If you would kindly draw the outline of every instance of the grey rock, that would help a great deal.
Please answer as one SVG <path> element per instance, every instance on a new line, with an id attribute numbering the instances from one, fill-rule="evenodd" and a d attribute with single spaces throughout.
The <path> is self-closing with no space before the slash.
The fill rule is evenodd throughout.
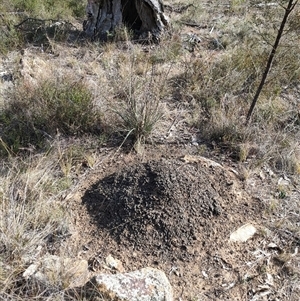
<path id="1" fill-rule="evenodd" d="M 88 263 L 86 260 L 82 260 L 67 258 L 61 258 L 57 256 L 47 254 L 42 258 L 33 263 L 24 271 L 23 276 L 26 279 L 34 279 L 44 283 L 52 284 L 56 284 L 57 281 L 63 281 L 65 287 L 71 287 L 79 285 L 84 283 L 87 281 L 88 271 Z"/>
<path id="2" fill-rule="evenodd" d="M 249 239 L 253 237 L 257 230 L 256 229 L 253 225 L 249 224 L 246 224 L 239 228 L 230 235 L 230 241 L 237 242 L 245 242 Z"/>
<path id="3" fill-rule="evenodd" d="M 172 288 L 164 272 L 153 268 L 145 268 L 143 269 L 128 273 L 119 273 L 114 275 L 110 274 L 100 274 L 94 277 L 87 283 L 83 289 L 88 297 L 88 300 L 93 300 L 100 296 L 104 298 L 104 300 L 125 301 L 173 301 L 173 295 Z"/>

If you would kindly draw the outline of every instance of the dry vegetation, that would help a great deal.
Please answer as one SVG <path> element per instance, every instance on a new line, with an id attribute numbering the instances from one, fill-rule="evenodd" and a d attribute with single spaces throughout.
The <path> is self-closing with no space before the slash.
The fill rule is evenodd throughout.
<path id="1" fill-rule="evenodd" d="M 242 168 L 246 179 L 256 168 L 267 166 L 275 172 L 299 179 L 300 171 L 300 21 L 299 3 L 289 19 L 288 25 L 250 125 L 245 126 L 245 118 L 263 71 L 284 11 L 277 3 L 286 1 L 264 1 L 240 0 L 207 2 L 199 0 L 165 1 L 167 14 L 171 17 L 171 28 L 158 45 L 140 45 L 129 40 L 130 32 L 123 27 L 106 43 L 85 41 L 80 35 L 80 26 L 84 13 L 85 1 L 4 1 L 0 5 L 0 76 L 0 205 L 0 300 L 63 300 L 64 279 L 58 279 L 52 288 L 23 283 L 22 274 L 41 247 L 45 253 L 55 247 L 58 254 L 64 254 L 65 250 L 59 249 L 61 242 L 70 234 L 65 200 L 84 176 L 99 164 L 98 150 L 104 147 L 115 153 L 133 151 L 143 153 L 146 146 L 164 143 L 191 144 L 191 136 L 186 140 L 185 131 L 196 133 L 199 153 L 208 153 L 212 150 L 233 160 Z M 291 199 L 288 188 L 279 185 L 267 207 L 274 227 L 292 234 L 295 245 L 299 246 L 299 198 Z M 14 27 L 28 17 L 51 20 L 64 19 L 66 24 L 75 24 L 79 30 L 72 26 L 51 28 L 52 23 L 39 23 L 32 32 Z M 292 300 L 300 300 L 300 295 L 295 289 L 299 283 L 299 274 L 295 272 L 284 280 L 283 296 L 293 296 Z M 299 263 L 295 262 L 295 270 L 299 269 Z"/>

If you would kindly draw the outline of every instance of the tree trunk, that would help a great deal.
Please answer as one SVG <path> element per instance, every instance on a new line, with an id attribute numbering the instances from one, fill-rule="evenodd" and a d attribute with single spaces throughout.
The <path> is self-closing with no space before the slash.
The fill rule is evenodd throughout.
<path id="1" fill-rule="evenodd" d="M 88 0 L 87 9 L 87 19 L 84 23 L 84 31 L 86 35 L 94 38 L 97 37 L 106 41 L 108 33 L 113 31 L 116 27 L 123 24 L 136 33 L 140 37 L 148 37 L 150 34 L 150 38 L 154 40 L 158 40 L 160 35 L 168 24 L 168 20 L 164 13 L 162 0 Z"/>

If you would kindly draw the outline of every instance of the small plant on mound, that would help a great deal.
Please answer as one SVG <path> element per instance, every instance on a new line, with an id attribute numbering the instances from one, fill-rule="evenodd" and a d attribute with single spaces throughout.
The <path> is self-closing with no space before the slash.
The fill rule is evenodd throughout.
<path id="1" fill-rule="evenodd" d="M 84 83 L 65 78 L 57 81 L 45 81 L 35 86 L 29 84 L 23 83 L 11 94 L 4 108 L 0 114 L 0 128 L 2 132 L 2 151 L 5 149 L 14 153 L 25 148 L 41 149 L 47 145 L 47 141 L 52 140 L 57 133 L 68 136 L 74 136 L 86 133 L 98 133 L 100 128 L 100 113 L 95 107 L 93 103 L 93 96 Z"/>

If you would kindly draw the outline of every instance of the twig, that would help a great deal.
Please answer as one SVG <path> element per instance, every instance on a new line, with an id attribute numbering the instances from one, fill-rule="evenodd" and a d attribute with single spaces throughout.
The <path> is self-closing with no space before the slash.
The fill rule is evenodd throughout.
<path id="1" fill-rule="evenodd" d="M 201 25 L 196 23 L 185 21 L 180 21 L 180 23 L 186 25 L 186 26 L 195 27 L 201 29 L 205 29 L 209 26 L 205 25 Z"/>
<path id="2" fill-rule="evenodd" d="M 299 0 L 293 1 L 295 0 L 289 0 L 289 2 L 286 8 L 285 9 L 285 13 L 283 18 L 273 47 L 272 48 L 264 73 L 263 73 L 261 81 L 258 87 L 255 95 L 253 99 L 249 110 L 246 119 L 246 124 L 247 126 L 251 118 L 253 111 L 258 99 L 261 92 L 265 84 L 267 76 L 268 76 L 274 58 L 281 38 L 283 34 L 284 28 L 287 22 L 288 17 L 290 13 L 291 13 L 298 1 Z"/>
<path id="3" fill-rule="evenodd" d="M 173 12 L 173 11 L 177 13 L 181 13 L 188 9 L 190 7 L 195 6 L 192 4 L 187 4 L 189 5 L 185 5 L 174 7 L 170 5 L 164 5 L 164 9 L 165 8 L 170 11 Z"/>

